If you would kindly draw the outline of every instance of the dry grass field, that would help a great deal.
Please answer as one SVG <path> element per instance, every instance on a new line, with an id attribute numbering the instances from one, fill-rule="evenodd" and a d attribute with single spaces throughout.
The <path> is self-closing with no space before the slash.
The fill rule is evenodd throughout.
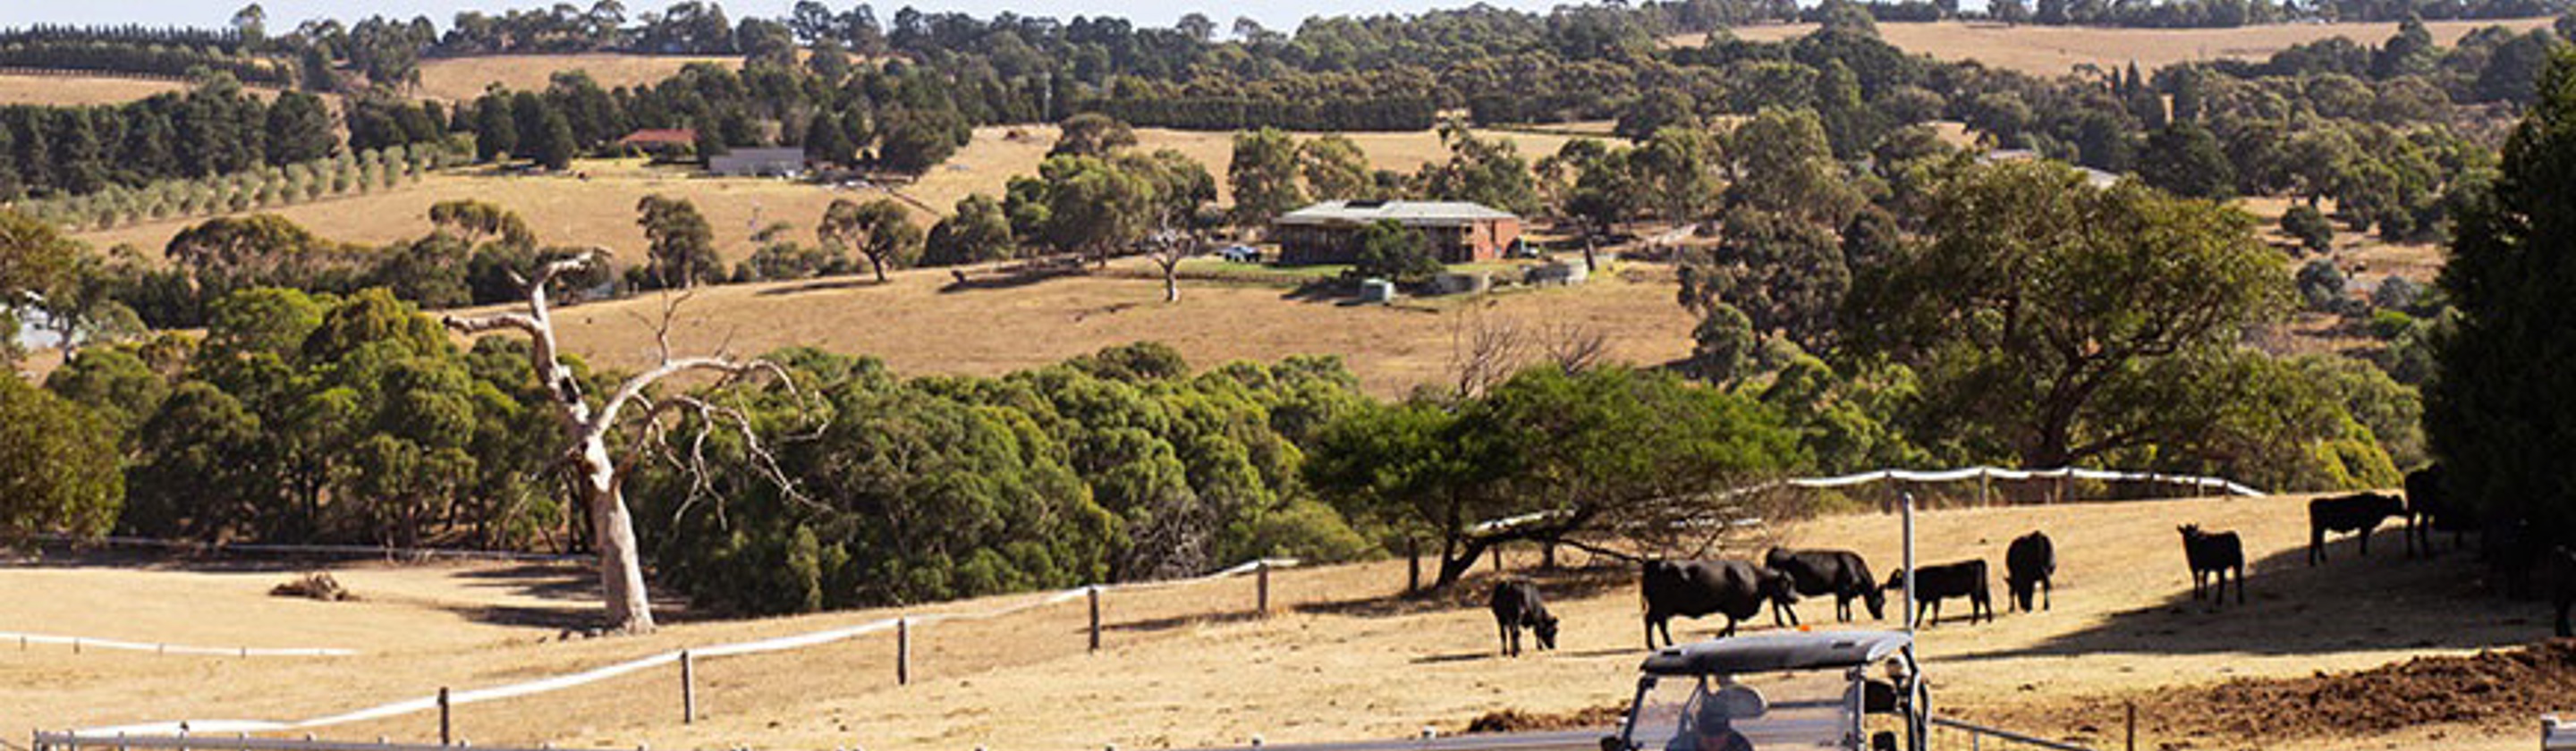
<path id="1" fill-rule="evenodd" d="M 693 200 L 711 223 L 720 256 L 730 262 L 748 257 L 755 249 L 748 236 L 772 221 L 789 221 L 806 239 L 828 204 L 836 198 L 868 199 L 884 195 L 874 188 L 848 190 L 769 179 L 695 177 L 680 169 L 645 168 L 635 160 L 592 160 L 575 164 L 575 176 L 498 176 L 482 170 L 453 171 L 372 194 L 336 198 L 270 210 L 333 240 L 377 244 L 416 237 L 428 231 L 427 208 L 440 201 L 470 198 L 494 202 L 520 213 L 547 243 L 608 245 L 634 259 L 645 241 L 633 207 L 642 196 L 657 193 Z M 1001 197 L 1011 176 L 1033 175 L 1056 137 L 1052 126 L 979 128 L 969 146 L 901 192 L 938 212 L 916 211 L 916 220 L 925 228 L 971 192 Z M 1351 134 L 1376 167 L 1408 172 L 1447 154 L 1434 132 Z M 1231 151 L 1231 133 L 1141 129 L 1139 149 L 1176 148 L 1205 164 L 1223 187 Z M 99 249 L 130 242 L 148 251 L 162 250 L 170 238 L 207 217 L 141 223 L 77 236 Z M 1511 138 L 1529 158 L 1554 153 L 1570 136 L 1547 134 L 1480 132 L 1482 136 Z"/>
<path id="2" fill-rule="evenodd" d="M 741 354 L 803 344 L 882 358 L 901 373 L 994 375 L 1053 363 L 1113 345 L 1145 340 L 1168 343 L 1201 368 L 1240 358 L 1267 362 L 1298 354 L 1339 354 L 1371 393 L 1391 398 L 1450 376 L 1454 333 L 1478 318 L 1535 328 L 1572 323 L 1608 334 L 1610 359 L 1652 367 L 1687 355 L 1694 318 L 1674 302 L 1672 277 L 1647 268 L 1633 281 L 1605 273 L 1586 286 L 1511 292 L 1476 301 L 1432 299 L 1399 306 L 1349 306 L 1334 300 L 1308 300 L 1284 288 L 1184 281 L 1179 304 L 1163 304 L 1159 279 L 1079 276 L 997 288 L 953 289 L 947 269 L 896 272 L 885 286 L 858 278 L 704 288 L 682 304 L 670 342 L 677 353 L 726 349 Z M 599 365 L 631 369 L 649 366 L 655 356 L 653 331 L 640 320 L 658 317 L 663 300 L 650 295 L 564 309 L 557 317 L 565 345 Z M 1141 270 L 1141 261 L 1120 262 Z"/>
<path id="3" fill-rule="evenodd" d="M 1945 60 L 1977 60 L 1996 67 L 2047 76 L 2062 74 L 2083 63 L 2108 68 L 2135 63 L 2148 70 L 2179 62 L 2225 58 L 2260 60 L 2292 45 L 2342 36 L 2366 45 L 2378 45 L 2395 33 L 2396 23 L 2280 24 L 2224 29 L 2137 29 L 1940 22 L 1878 24 L 1882 38 L 1903 49 Z M 2518 30 L 2549 27 L 2554 18 L 2536 18 L 2495 21 L 2432 21 L 2425 24 L 2439 43 L 2448 46 L 2475 28 L 2499 24 Z M 1746 40 L 1775 41 L 1812 32 L 1813 24 L 1777 24 L 1734 28 L 1733 33 Z M 1687 35 L 1666 40 L 1669 44 L 1696 45 L 1704 42 L 1704 35 Z"/>
<path id="4" fill-rule="evenodd" d="M 1491 621 L 1474 595 L 1491 574 L 1481 572 L 1454 597 L 1429 603 L 1398 600 L 1402 562 L 1285 571 L 1274 579 L 1275 602 L 1294 608 L 1266 619 L 1246 618 L 1252 583 L 1241 578 L 1180 589 L 1109 594 L 1105 651 L 1085 655 L 1079 601 L 992 620 L 941 623 L 915 631 L 915 683 L 894 685 L 891 634 L 779 654 L 702 661 L 698 667 L 702 720 L 679 725 L 675 669 L 664 667 L 567 691 L 458 708 L 458 734 L 482 745 L 541 742 L 590 747 L 964 749 L 1153 748 L 1407 736 L 1425 725 L 1453 730 L 1491 710 L 1564 713 L 1623 701 L 1641 655 L 1633 576 L 1621 568 L 1539 575 L 1565 625 L 1559 652 L 1497 659 Z M 2468 586 L 2469 555 L 2453 552 L 2431 562 L 2402 560 L 2392 530 L 2367 560 L 2339 540 L 2326 567 L 2304 566 L 2305 509 L 2297 497 L 2082 504 L 1927 512 L 1919 519 L 1922 561 L 1999 556 L 2006 539 L 2034 528 L 2050 532 L 2062 556 L 2054 607 L 2038 614 L 2006 613 L 1991 623 L 1939 622 L 1921 638 L 1943 711 L 2111 747 L 2121 699 L 2194 689 L 2230 678 L 2354 670 L 2423 654 L 2455 654 L 2531 641 L 2548 631 L 2542 606 L 2506 603 Z M 206 644 L 356 647 L 365 655 L 314 659 L 181 658 L 48 648 L 0 652 L 0 727 L 79 727 L 182 718 L 304 719 L 424 695 L 438 686 L 482 687 L 562 674 L 669 649 L 807 632 L 890 617 L 892 609 L 746 621 L 679 622 L 650 637 L 554 641 L 557 626 L 589 607 L 579 572 L 540 566 L 341 567 L 337 573 L 365 601 L 331 604 L 263 596 L 289 569 L 77 561 L 0 566 L 0 629 Z M 2149 748 L 2527 748 L 2530 720 L 2414 727 L 2392 737 L 2158 736 L 2150 715 L 2139 739 Z M 2188 521 L 2241 531 L 2254 564 L 2248 604 L 2213 612 L 2191 602 L 2174 526 Z M 1791 545 L 1849 547 L 1892 569 L 1899 526 L 1892 515 L 1824 517 L 1783 531 Z M 434 739 L 432 713 L 319 729 L 325 737 Z M 906 611 L 983 610 L 1034 599 L 1025 595 Z M 1703 638 L 1721 623 L 1684 621 L 1675 632 Z M 1830 605 L 1810 600 L 1800 610 L 1811 622 L 1830 619 Z"/>
<path id="5" fill-rule="evenodd" d="M 584 70 L 603 88 L 651 84 L 673 75 L 692 62 L 710 62 L 736 68 L 743 62 L 740 57 L 662 56 L 593 53 L 562 55 L 501 55 L 423 60 L 420 65 L 421 81 L 418 95 L 453 101 L 480 97 L 489 85 L 498 84 L 515 91 L 539 91 L 547 87 L 555 71 Z"/>
<path id="6" fill-rule="evenodd" d="M 104 76 L 72 76 L 0 74 L 0 105 L 31 104 L 61 106 L 76 106 L 118 104 L 140 100 L 163 92 L 184 92 L 188 87 L 185 83 Z"/>

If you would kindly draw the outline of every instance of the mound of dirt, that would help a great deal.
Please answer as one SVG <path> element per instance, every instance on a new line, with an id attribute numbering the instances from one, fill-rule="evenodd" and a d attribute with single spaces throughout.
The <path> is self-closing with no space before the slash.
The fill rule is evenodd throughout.
<path id="1" fill-rule="evenodd" d="M 270 595 L 282 597 L 300 597 L 329 602 L 348 601 L 358 599 L 328 573 L 316 571 L 308 573 L 272 588 Z"/>
<path id="2" fill-rule="evenodd" d="M 2154 738 L 2162 748 L 2231 747 L 2267 740 L 2370 737 L 2422 725 L 2458 723 L 2492 726 L 2526 725 L 2545 712 L 2568 710 L 2576 689 L 2576 640 L 2555 640 L 2515 649 L 2482 651 L 2473 655 L 2422 657 L 2367 670 L 2293 678 L 2241 678 L 2206 686 L 2173 688 L 2122 696 L 2102 697 L 2050 707 L 2003 707 L 1975 714 L 2009 723 L 2075 728 L 2085 735 L 2101 733 L 2102 707 L 2136 702 L 2141 739 Z"/>
<path id="3" fill-rule="evenodd" d="M 1542 713 L 1508 709 L 1489 712 L 1466 724 L 1460 732 L 1467 734 L 1523 732 L 1613 727 L 1623 720 L 1626 707 L 1607 704 L 1568 713 Z"/>

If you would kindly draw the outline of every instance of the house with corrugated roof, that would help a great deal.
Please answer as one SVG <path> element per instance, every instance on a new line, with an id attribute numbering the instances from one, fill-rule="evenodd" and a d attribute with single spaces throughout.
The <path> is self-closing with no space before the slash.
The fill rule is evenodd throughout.
<path id="1" fill-rule="evenodd" d="M 1466 263 L 1498 259 L 1521 236 L 1521 220 L 1517 215 L 1469 202 L 1391 201 L 1327 201 L 1278 216 L 1271 223 L 1270 237 L 1280 244 L 1279 263 L 1291 265 L 1352 263 L 1357 257 L 1359 231 L 1384 219 L 1421 234 L 1442 263 Z"/>

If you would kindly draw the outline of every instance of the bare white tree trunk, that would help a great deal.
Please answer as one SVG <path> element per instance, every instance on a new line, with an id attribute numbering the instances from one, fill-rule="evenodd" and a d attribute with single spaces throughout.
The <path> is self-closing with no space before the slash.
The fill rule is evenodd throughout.
<path id="1" fill-rule="evenodd" d="M 545 287 L 558 275 L 592 263 L 604 263 L 604 252 L 596 248 L 573 258 L 549 262 L 527 286 L 529 311 L 461 319 L 451 316 L 444 320 L 449 328 L 468 334 L 515 328 L 531 338 L 531 363 L 555 403 L 592 525 L 592 546 L 598 558 L 599 576 L 609 628 L 626 633 L 649 632 L 656 627 L 644 578 L 631 511 L 622 498 L 622 484 L 637 448 L 622 458 L 609 449 L 609 439 L 627 405 L 646 399 L 644 392 L 662 378 L 697 369 L 721 374 L 720 386 L 757 371 L 777 372 L 777 366 L 763 361 L 736 362 L 722 357 L 671 358 L 666 344 L 670 310 L 665 313 L 662 363 L 625 381 L 594 412 L 571 368 L 561 363 Z M 664 406 L 695 402 L 686 398 L 649 405 L 640 422 L 653 431 Z"/>

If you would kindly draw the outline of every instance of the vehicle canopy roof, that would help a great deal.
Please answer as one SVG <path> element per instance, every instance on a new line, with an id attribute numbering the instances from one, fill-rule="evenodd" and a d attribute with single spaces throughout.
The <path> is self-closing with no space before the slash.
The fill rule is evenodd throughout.
<path id="1" fill-rule="evenodd" d="M 1724 638 L 1669 647 L 1647 657 L 1640 670 L 1653 675 L 1715 675 L 1858 667 L 1871 664 L 1898 652 L 1910 644 L 1910 636 L 1901 632 L 1871 631 L 1841 631 L 1802 633 L 1776 633 Z"/>

